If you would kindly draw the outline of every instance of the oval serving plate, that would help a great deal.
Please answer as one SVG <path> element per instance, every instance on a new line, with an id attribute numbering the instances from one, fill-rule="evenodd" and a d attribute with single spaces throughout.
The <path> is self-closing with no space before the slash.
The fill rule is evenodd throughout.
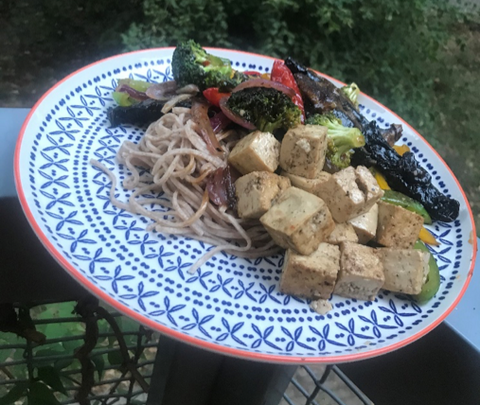
<path id="1" fill-rule="evenodd" d="M 416 131 L 388 109 L 364 94 L 360 95 L 361 111 L 368 119 L 376 119 L 383 128 L 393 123 L 403 123 L 404 135 L 401 141 L 409 145 L 417 158 L 432 176 L 436 187 L 460 201 L 460 217 L 453 223 L 436 223 L 430 228 L 442 245 L 432 250 L 440 268 L 442 279 L 440 291 L 429 303 L 421 306 L 404 297 L 383 291 L 373 303 L 333 296 L 333 310 L 324 317 L 313 312 L 306 301 L 281 294 L 277 287 L 283 255 L 249 260 L 223 254 L 216 255 L 192 276 L 187 271 L 190 265 L 210 247 L 196 241 L 146 231 L 148 219 L 114 208 L 108 199 L 109 179 L 88 163 L 91 158 L 99 160 L 123 179 L 128 174 L 115 160 L 116 153 L 123 140 L 138 142 L 144 129 L 131 126 L 110 127 L 106 110 L 114 104 L 111 95 L 117 79 L 127 77 L 158 82 L 171 79 L 170 59 L 174 48 L 162 48 L 123 54 L 94 63 L 72 74 L 57 84 L 42 97 L 29 114 L 20 133 L 15 154 L 15 175 L 19 198 L 30 223 L 46 248 L 76 280 L 101 299 L 142 324 L 188 343 L 226 354 L 256 360 L 285 363 L 318 362 L 336 363 L 368 358 L 395 350 L 421 337 L 441 322 L 456 305 L 465 291 L 472 274 L 476 250 L 476 241 L 473 217 L 464 193 L 454 175 L 435 151 Z M 210 49 L 212 53 L 229 58 L 236 69 L 269 72 L 273 58 L 237 51 Z M 129 192 L 117 186 L 118 199 L 128 198 Z M 330 78 L 337 86 L 342 83 Z"/>

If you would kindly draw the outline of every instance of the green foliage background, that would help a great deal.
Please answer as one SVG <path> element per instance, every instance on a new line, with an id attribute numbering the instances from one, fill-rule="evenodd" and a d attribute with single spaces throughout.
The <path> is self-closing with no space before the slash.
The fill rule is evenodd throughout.
<path id="1" fill-rule="evenodd" d="M 477 212 L 480 207 L 479 170 L 474 162 L 475 152 L 480 146 L 477 112 L 480 106 L 478 95 L 480 88 L 480 25 L 476 9 L 468 4 L 458 4 L 445 0 L 224 0 L 53 0 L 46 2 L 4 0 L 0 5 L 0 79 L 5 85 L 0 86 L 0 99 L 19 104 L 31 103 L 56 80 L 87 63 L 109 55 L 134 49 L 176 45 L 180 41 L 192 38 L 203 45 L 240 49 L 280 57 L 291 56 L 312 67 L 346 82 L 355 81 L 364 92 L 379 100 L 408 121 L 436 147 L 461 179 Z"/>

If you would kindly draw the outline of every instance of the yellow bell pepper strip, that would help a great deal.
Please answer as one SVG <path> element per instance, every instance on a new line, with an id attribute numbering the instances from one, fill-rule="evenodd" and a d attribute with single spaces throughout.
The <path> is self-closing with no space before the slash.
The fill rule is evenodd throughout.
<path id="1" fill-rule="evenodd" d="M 391 190 L 384 176 L 374 168 L 373 167 L 369 169 L 375 178 L 379 186 L 382 190 Z"/>
<path id="2" fill-rule="evenodd" d="M 419 235 L 419 239 L 423 242 L 430 245 L 439 246 L 440 244 L 430 232 L 424 227 L 421 228 Z"/>
<path id="3" fill-rule="evenodd" d="M 433 256 L 434 255 L 430 255 L 429 264 L 429 270 L 425 284 L 423 285 L 420 293 L 412 297 L 420 303 L 424 303 L 430 300 L 438 292 L 440 285 L 440 279 L 439 268 Z M 414 248 L 423 252 L 429 252 L 428 248 L 421 241 L 417 241 Z"/>
<path id="4" fill-rule="evenodd" d="M 403 156 L 403 154 L 410 151 L 410 148 L 405 144 L 401 145 L 394 145 L 393 147 L 397 153 L 401 156 Z"/>

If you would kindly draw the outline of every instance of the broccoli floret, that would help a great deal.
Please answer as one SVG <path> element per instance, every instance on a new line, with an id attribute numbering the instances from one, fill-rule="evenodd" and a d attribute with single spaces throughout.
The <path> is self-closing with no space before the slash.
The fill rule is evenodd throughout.
<path id="1" fill-rule="evenodd" d="M 229 60 L 209 54 L 198 44 L 192 39 L 177 46 L 172 57 L 172 71 L 174 79 L 180 87 L 190 84 L 194 84 L 198 86 L 201 91 L 210 87 L 218 87 L 231 89 L 246 79 L 246 76 L 232 69 L 231 65 Z"/>
<path id="2" fill-rule="evenodd" d="M 360 93 L 360 89 L 359 88 L 355 83 L 351 83 L 350 85 L 345 86 L 339 90 L 353 103 L 356 108 L 358 108 L 358 97 Z"/>
<path id="3" fill-rule="evenodd" d="M 286 130 L 292 127 L 299 125 L 301 121 L 301 111 L 286 94 L 273 88 L 259 87 L 251 87 L 236 92 L 231 95 L 227 102 L 227 106 L 231 111 L 245 120 L 253 124 L 259 131 L 273 133 L 275 130 L 280 129 Z"/>
<path id="4" fill-rule="evenodd" d="M 341 124 L 341 120 L 337 118 L 332 114 L 322 115 L 317 114 L 307 119 L 306 124 L 319 125 L 327 127 L 327 141 L 328 141 L 326 157 L 336 166 L 341 169 L 345 168 L 349 166 L 352 153 L 351 149 L 361 147 L 365 145 L 365 139 L 361 132 L 358 128 L 351 128 L 345 127 Z"/>

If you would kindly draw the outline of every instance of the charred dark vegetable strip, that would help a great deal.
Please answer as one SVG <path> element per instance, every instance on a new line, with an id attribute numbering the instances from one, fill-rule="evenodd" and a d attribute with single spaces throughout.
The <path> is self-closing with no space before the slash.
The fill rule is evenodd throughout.
<path id="1" fill-rule="evenodd" d="M 391 147 L 392 146 L 401 138 L 403 132 L 403 128 L 402 125 L 398 124 L 391 124 L 389 128 L 385 129 L 380 129 L 380 131 L 383 137 Z"/>
<path id="2" fill-rule="evenodd" d="M 115 127 L 122 124 L 129 124 L 141 126 L 146 126 L 159 119 L 163 114 L 161 111 L 165 104 L 166 103 L 152 99 L 148 99 L 134 105 L 127 107 L 118 106 L 108 111 L 108 118 L 112 127 Z M 186 107 L 190 108 L 191 104 L 190 102 L 182 102 L 177 104 L 177 106 Z"/>
<path id="3" fill-rule="evenodd" d="M 368 122 L 357 110 L 354 104 L 332 83 L 328 80 L 294 61 L 292 58 L 286 58 L 285 63 L 294 75 L 295 79 L 300 90 L 305 104 L 305 111 L 308 117 L 317 114 L 323 114 L 332 113 L 342 121 L 342 125 L 346 127 L 356 127 L 360 129 Z"/>
<path id="4" fill-rule="evenodd" d="M 459 210 L 459 202 L 442 194 L 439 190 L 432 185 L 431 181 L 431 177 L 426 170 L 421 167 L 414 157 L 413 153 L 408 152 L 401 156 L 392 148 L 384 138 L 375 121 L 373 121 L 364 126 L 363 135 L 364 133 L 366 143 L 364 147 L 356 149 L 352 159 L 352 166 L 363 165 L 368 167 L 375 166 L 381 170 L 391 188 L 404 194 L 421 203 L 425 208 L 433 219 L 448 222 L 455 220 L 458 216 Z"/>

